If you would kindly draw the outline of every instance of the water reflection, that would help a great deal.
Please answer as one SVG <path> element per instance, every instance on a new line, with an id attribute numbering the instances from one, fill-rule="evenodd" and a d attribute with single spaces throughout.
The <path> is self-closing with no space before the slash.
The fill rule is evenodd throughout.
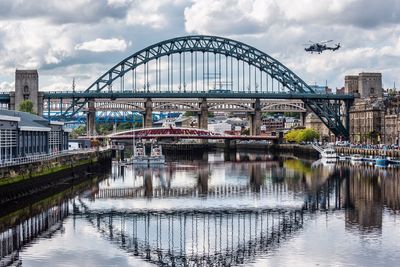
<path id="1" fill-rule="evenodd" d="M 112 246 L 124 251 L 127 257 L 140 258 L 152 264 L 163 266 L 207 266 L 211 264 L 229 266 L 258 261 L 263 258 L 280 257 L 274 252 L 285 250 L 284 244 L 290 244 L 295 239 L 304 239 L 303 242 L 314 242 L 305 236 L 319 216 L 326 216 L 327 221 L 335 221 L 343 215 L 343 225 L 332 230 L 339 240 L 331 240 L 346 246 L 346 242 L 338 238 L 343 231 L 359 236 L 373 236 L 382 240 L 377 249 L 384 250 L 386 241 L 392 238 L 400 238 L 400 233 L 393 231 L 393 237 L 384 237 L 382 229 L 390 226 L 389 231 L 396 230 L 387 221 L 386 217 L 397 218 L 400 208 L 399 169 L 381 170 L 361 165 L 354 166 L 345 162 L 339 162 L 335 165 L 315 164 L 290 157 L 279 157 L 263 154 L 236 153 L 232 154 L 212 153 L 205 156 L 180 159 L 162 166 L 146 167 L 114 165 L 110 178 L 93 185 L 70 204 L 74 219 L 74 228 L 83 225 L 89 225 L 89 231 L 97 233 Z M 1 256 L 16 254 L 28 261 L 32 254 L 25 255 L 20 246 L 8 246 L 11 228 L 7 228 L 0 236 Z M 354 265 L 365 265 L 366 258 L 355 260 Z M 66 244 L 65 249 L 75 252 L 73 244 Z M 327 235 L 325 231 L 319 230 L 318 235 Z M 393 248 L 400 249 L 398 242 Z M 53 236 L 53 243 L 58 241 Z"/>

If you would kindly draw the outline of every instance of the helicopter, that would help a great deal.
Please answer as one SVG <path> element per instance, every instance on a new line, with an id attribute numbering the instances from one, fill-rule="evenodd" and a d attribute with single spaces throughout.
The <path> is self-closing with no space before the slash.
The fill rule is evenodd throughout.
<path id="1" fill-rule="evenodd" d="M 326 50 L 330 50 L 334 51 L 338 50 L 341 46 L 340 43 L 339 43 L 332 47 L 326 45 L 329 43 L 333 41 L 334 40 L 330 40 L 318 42 L 314 42 L 310 40 L 308 44 L 303 44 L 310 47 L 306 48 L 305 47 L 305 51 L 313 53 L 315 52 L 319 54 Z"/>

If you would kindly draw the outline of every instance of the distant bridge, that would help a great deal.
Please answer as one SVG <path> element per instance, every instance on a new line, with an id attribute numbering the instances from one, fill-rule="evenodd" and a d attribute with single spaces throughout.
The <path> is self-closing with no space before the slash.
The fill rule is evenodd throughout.
<path id="1" fill-rule="evenodd" d="M 230 135 L 197 128 L 165 127 L 161 127 L 159 128 L 155 128 L 139 129 L 129 130 L 111 134 L 106 136 L 92 136 L 95 138 L 108 138 L 112 140 L 130 140 L 134 138 L 139 139 L 160 139 L 164 138 L 181 139 L 209 139 L 244 140 L 278 140 L 278 136 L 262 136 L 240 135 Z"/>

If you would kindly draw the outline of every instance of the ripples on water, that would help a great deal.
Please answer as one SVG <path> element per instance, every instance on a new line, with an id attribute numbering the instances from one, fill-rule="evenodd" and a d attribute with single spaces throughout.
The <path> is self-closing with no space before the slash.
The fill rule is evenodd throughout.
<path id="1" fill-rule="evenodd" d="M 400 259 L 400 229 L 398 225 L 400 197 L 398 169 L 377 170 L 372 166 L 351 166 L 344 162 L 329 166 L 290 158 L 278 158 L 270 155 L 241 153 L 233 154 L 210 153 L 199 160 L 182 160 L 151 168 L 113 165 L 109 178 L 94 184 L 75 197 L 54 204 L 42 205 L 27 217 L 21 212 L 0 220 L 0 266 L 153 266 L 229 266 L 240 265 L 263 266 L 397 266 Z"/>

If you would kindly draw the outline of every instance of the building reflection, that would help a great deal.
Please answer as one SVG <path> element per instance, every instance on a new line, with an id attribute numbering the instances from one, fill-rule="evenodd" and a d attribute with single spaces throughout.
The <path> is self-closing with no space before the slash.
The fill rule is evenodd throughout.
<path id="1" fill-rule="evenodd" d="M 344 172 L 342 188 L 346 205 L 348 205 L 346 211 L 346 227 L 350 229 L 355 227 L 364 232 L 382 232 L 382 224 L 383 210 L 385 206 L 393 210 L 399 210 L 398 201 L 399 190 L 398 183 L 398 175 L 396 170 L 391 170 L 390 173 L 383 178 L 378 170 L 368 168 L 350 167 L 348 171 Z"/>
<path id="2" fill-rule="evenodd" d="M 170 164 L 162 167 L 140 168 L 135 168 L 136 190 L 103 191 L 97 194 L 96 198 L 113 197 L 211 197 L 218 195 L 218 197 L 233 197 L 250 192 L 262 195 L 267 198 L 287 194 L 303 197 L 304 201 L 303 209 L 313 212 L 321 210 L 344 211 L 346 221 L 345 226 L 349 231 L 380 232 L 382 228 L 383 213 L 385 208 L 395 212 L 400 211 L 400 192 L 399 171 L 395 169 L 380 170 L 368 165 L 353 165 L 342 163 L 335 165 L 314 165 L 310 162 L 289 158 L 279 158 L 265 154 L 257 155 L 240 152 L 228 155 L 221 153 L 221 157 L 212 155 L 205 160 L 191 161 L 186 164 Z M 177 177 L 178 172 L 185 180 L 184 185 Z M 236 180 L 229 182 L 233 175 L 237 175 Z M 193 182 L 186 182 L 192 177 Z M 229 162 L 224 161 L 229 157 Z"/>

